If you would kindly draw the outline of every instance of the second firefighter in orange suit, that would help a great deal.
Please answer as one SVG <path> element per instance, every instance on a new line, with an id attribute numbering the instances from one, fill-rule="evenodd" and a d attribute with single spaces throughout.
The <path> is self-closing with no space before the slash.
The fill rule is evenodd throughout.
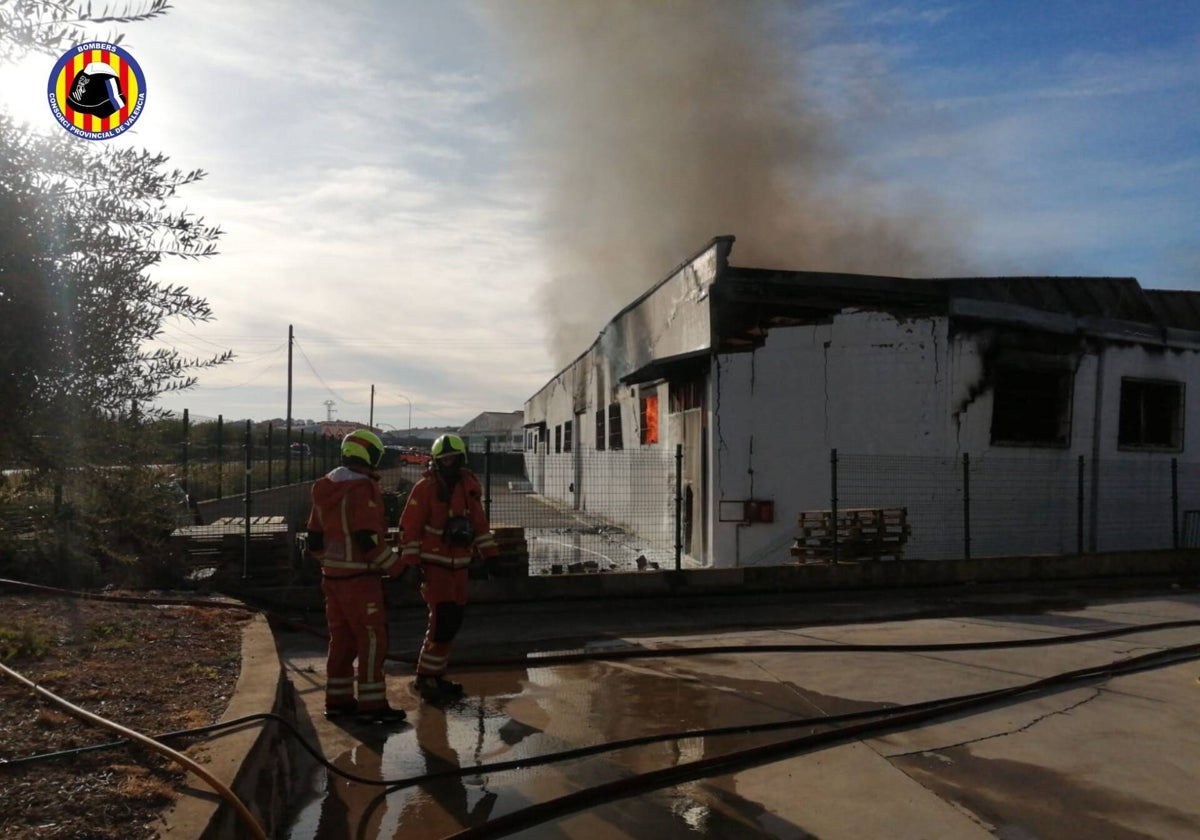
<path id="1" fill-rule="evenodd" d="M 431 448 L 431 465 L 412 489 L 400 519 L 402 538 L 401 560 L 405 564 L 419 564 L 424 578 L 421 589 L 428 611 L 427 630 L 417 663 L 415 687 L 422 698 L 432 702 L 454 699 L 462 694 L 462 686 L 445 678 L 453 642 L 462 624 L 468 589 L 469 565 L 476 554 L 485 559 L 496 556 L 498 549 L 482 504 L 482 491 L 479 481 L 466 465 L 467 449 L 461 437 L 447 433 L 438 438 Z"/>
<path id="2" fill-rule="evenodd" d="M 387 526 L 379 475 L 375 471 L 384 453 L 383 443 L 374 433 L 360 429 L 344 437 L 341 448 L 342 464 L 315 482 L 312 488 L 313 506 L 307 523 L 309 551 L 320 561 L 329 637 L 327 664 L 326 717 L 353 715 L 377 721 L 397 721 L 405 719 L 403 710 L 388 707 L 384 670 L 388 646 L 387 621 L 382 578 L 398 576 L 404 568 L 395 549 L 386 542 Z"/>

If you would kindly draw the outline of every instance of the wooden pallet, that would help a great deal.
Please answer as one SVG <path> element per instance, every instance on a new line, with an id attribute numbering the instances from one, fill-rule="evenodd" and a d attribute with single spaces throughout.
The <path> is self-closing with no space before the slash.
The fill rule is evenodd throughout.
<path id="1" fill-rule="evenodd" d="M 289 527 L 284 516 L 260 516 L 250 518 L 249 545 L 246 544 L 246 520 L 242 517 L 223 517 L 210 524 L 181 527 L 172 532 L 170 543 L 174 553 L 190 574 L 203 569 L 218 569 L 225 566 L 244 567 L 244 575 L 257 581 L 277 583 L 287 583 L 292 575 L 292 541 Z"/>
<path id="2" fill-rule="evenodd" d="M 798 516 L 799 533 L 789 552 L 800 562 L 830 562 L 834 556 L 835 536 L 838 560 L 871 560 L 900 559 L 911 531 L 907 518 L 907 509 L 903 507 L 891 508 L 855 508 L 839 509 L 835 518 L 832 510 L 801 511 Z"/>
<path id="3" fill-rule="evenodd" d="M 524 527 L 501 525 L 493 525 L 491 529 L 500 554 L 488 561 L 486 571 L 488 577 L 523 577 L 529 574 L 529 553 Z"/>

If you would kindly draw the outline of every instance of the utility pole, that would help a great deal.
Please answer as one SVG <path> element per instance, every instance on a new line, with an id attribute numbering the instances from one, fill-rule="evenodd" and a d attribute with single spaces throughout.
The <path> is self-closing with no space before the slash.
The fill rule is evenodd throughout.
<path id="1" fill-rule="evenodd" d="M 292 423 L 293 353 L 294 334 L 293 325 L 289 325 L 288 340 L 287 402 L 287 409 L 284 460 L 285 484 L 290 484 L 291 442 Z"/>
<path id="2" fill-rule="evenodd" d="M 408 404 L 408 427 L 406 430 L 406 438 L 410 438 L 412 435 L 412 402 L 410 398 L 404 394 L 396 394 L 404 399 L 405 399 Z"/>
<path id="3" fill-rule="evenodd" d="M 374 410 L 375 385 L 371 385 L 370 399 L 369 422 L 368 424 L 373 430 L 374 426 L 373 416 Z"/>

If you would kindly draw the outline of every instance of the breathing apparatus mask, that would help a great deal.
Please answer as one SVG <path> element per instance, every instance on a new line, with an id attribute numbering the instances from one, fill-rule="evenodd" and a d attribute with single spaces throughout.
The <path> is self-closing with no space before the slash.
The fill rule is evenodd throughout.
<path id="1" fill-rule="evenodd" d="M 452 546 L 470 546 L 474 540 L 474 530 L 468 518 L 464 516 L 454 516 L 448 520 L 443 530 L 443 536 L 446 543 Z"/>
<path id="2" fill-rule="evenodd" d="M 440 457 L 434 460 L 434 466 L 439 475 L 449 482 L 452 482 L 457 479 L 463 466 L 464 457 L 460 454 L 453 454 Z"/>

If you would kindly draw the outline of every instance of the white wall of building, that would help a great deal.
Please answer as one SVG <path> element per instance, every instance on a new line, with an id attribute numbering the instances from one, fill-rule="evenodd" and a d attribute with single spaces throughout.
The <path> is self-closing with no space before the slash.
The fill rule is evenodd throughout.
<path id="1" fill-rule="evenodd" d="M 775 500 L 774 524 L 713 523 L 713 554 L 718 565 L 771 564 L 788 561 L 799 512 L 830 507 L 830 450 L 870 455 L 938 455 L 944 452 L 951 434 L 949 380 L 952 375 L 946 319 L 902 320 L 881 312 L 846 312 L 826 324 L 771 329 L 764 346 L 752 353 L 721 356 L 713 379 L 715 419 L 712 440 L 712 478 L 717 502 L 753 498 Z"/>
<path id="2" fill-rule="evenodd" d="M 963 459 L 970 459 L 970 548 L 972 556 L 1074 552 L 1078 547 L 1080 514 L 1084 520 L 1084 550 L 1171 547 L 1170 462 L 1181 463 L 1180 512 L 1200 509 L 1200 367 L 1196 348 L 1157 350 L 1058 316 L 1001 327 L 986 301 L 965 309 L 966 314 L 905 317 L 877 310 L 843 310 L 824 323 L 770 328 L 762 348 L 711 357 L 704 408 L 672 416 L 665 381 L 629 385 L 654 366 L 708 353 L 713 336 L 710 291 L 719 277 L 727 243 L 717 242 L 614 317 L 593 346 L 525 403 L 526 442 L 539 436 L 540 445 L 525 456 L 534 490 L 575 509 L 644 531 L 655 540 L 673 538 L 675 445 L 684 446 L 684 479 L 695 495 L 688 542 L 697 561 L 718 566 L 788 563 L 800 512 L 831 507 L 831 450 L 838 450 L 838 507 L 906 507 L 912 531 L 905 557 L 963 557 L 968 525 L 963 514 Z M 1069 434 L 1062 446 L 992 444 L 996 349 L 1047 357 L 1070 374 Z M 1135 451 L 1117 443 L 1123 377 L 1182 382 L 1189 414 L 1180 451 Z M 597 451 L 595 413 L 614 403 L 620 407 L 624 447 Z M 651 391 L 659 398 L 659 441 L 647 447 L 638 441 L 639 398 Z M 739 520 L 742 500 L 773 500 L 774 522 L 745 524 Z M 556 430 L 571 422 L 572 451 L 555 451 Z M 1078 462 L 1084 457 L 1082 507 Z"/>
<path id="3" fill-rule="evenodd" d="M 666 384 L 627 385 L 621 379 L 655 362 L 707 352 L 711 336 L 709 290 L 717 277 L 729 243 L 717 241 L 613 318 L 592 347 L 542 388 L 525 404 L 526 444 L 536 435 L 543 437 L 536 451 L 526 451 L 526 467 L 535 491 L 586 513 L 638 531 L 656 543 L 674 542 L 673 428 L 679 428 L 668 421 L 668 389 Z M 624 448 L 614 451 L 606 441 L 602 452 L 596 447 L 595 412 L 605 410 L 614 402 L 620 409 Z M 659 442 L 641 445 L 639 431 L 640 399 L 650 392 L 659 397 Z M 572 452 L 555 452 L 556 430 L 569 420 L 572 424 Z M 536 426 L 544 422 L 544 432 Z"/>
<path id="4" fill-rule="evenodd" d="M 1081 341 L 1074 356 L 1069 443 L 1063 447 L 1004 446 L 990 443 L 994 390 L 980 387 L 985 368 L 980 333 L 950 331 L 946 317 L 902 319 L 880 312 L 844 312 L 827 324 L 772 329 L 763 348 L 753 353 L 720 357 L 716 365 L 711 470 L 716 502 L 749 498 L 771 499 L 775 504 L 774 524 L 713 523 L 713 555 L 718 566 L 786 563 L 799 512 L 831 507 L 831 449 L 839 452 L 839 508 L 906 506 L 913 531 L 905 556 L 938 558 L 963 556 L 966 525 L 962 511 L 962 454 L 970 458 L 970 531 L 972 556 L 1075 552 L 1078 544 L 1079 456 L 1084 456 L 1083 491 L 1084 549 L 1171 548 L 1170 461 L 1176 457 L 1184 474 L 1200 473 L 1198 423 L 1185 421 L 1183 451 L 1128 451 L 1117 445 L 1122 377 L 1183 381 L 1186 395 L 1200 386 L 1200 367 L 1194 351 L 1168 351 Z M 1199 481 L 1180 482 L 1180 511 L 1200 508 Z M 1099 425 L 1097 421 L 1097 376 L 1101 380 Z"/>

